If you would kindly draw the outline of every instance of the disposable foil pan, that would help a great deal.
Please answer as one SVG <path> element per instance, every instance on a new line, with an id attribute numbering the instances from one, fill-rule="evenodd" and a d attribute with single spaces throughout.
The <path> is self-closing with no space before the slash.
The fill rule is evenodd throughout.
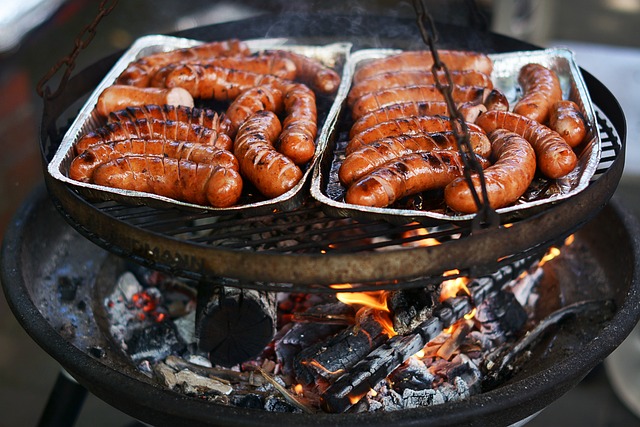
<path id="1" fill-rule="evenodd" d="M 316 151 L 313 158 L 303 169 L 304 174 L 299 183 L 287 192 L 276 198 L 267 199 L 257 194 L 249 194 L 244 191 L 239 204 L 226 208 L 217 208 L 189 203 L 145 192 L 125 190 L 76 181 L 68 177 L 69 166 L 74 157 L 74 144 L 85 134 L 103 125 L 105 121 L 95 110 L 97 99 L 104 89 L 113 84 L 118 76 L 124 71 L 131 62 L 139 58 L 153 53 L 191 47 L 203 42 L 197 40 L 160 35 L 151 35 L 138 38 L 120 58 L 91 94 L 64 136 L 58 149 L 48 167 L 48 173 L 54 178 L 71 186 L 88 199 L 100 201 L 111 200 L 130 205 L 145 205 L 160 208 L 169 208 L 174 207 L 190 210 L 205 210 L 218 211 L 222 213 L 253 210 L 268 212 L 274 210 L 291 210 L 299 206 L 307 195 L 308 181 L 328 139 L 326 133 L 332 131 L 336 118 L 339 113 L 339 106 L 335 104 L 335 97 L 317 96 L 318 106 L 318 131 Z M 269 49 L 289 50 L 312 57 L 342 74 L 351 49 L 351 43 L 337 43 L 319 46 L 293 44 L 286 37 L 275 39 L 258 39 L 245 41 L 253 53 Z"/>
<path id="2" fill-rule="evenodd" d="M 546 180 L 530 191 L 513 205 L 495 210 L 503 221 L 519 219 L 539 212 L 554 204 L 571 197 L 587 187 L 597 168 L 601 153 L 601 143 L 592 103 L 581 73 L 570 50 L 561 47 L 542 50 L 489 54 L 494 63 L 491 78 L 495 87 L 501 90 L 508 99 L 511 107 L 523 96 L 517 80 L 519 69 L 528 63 L 538 63 L 555 71 L 559 77 L 564 99 L 572 100 L 579 106 L 587 122 L 588 132 L 584 142 L 577 148 L 578 165 L 570 174 L 557 180 Z M 340 184 L 337 173 L 343 159 L 348 136 L 344 135 L 353 123 L 345 101 L 354 72 L 364 62 L 399 53 L 397 49 L 368 49 L 353 52 L 347 64 L 343 83 L 346 87 L 338 93 L 337 103 L 343 106 L 339 124 L 329 136 L 329 141 L 321 159 L 314 172 L 310 189 L 312 197 L 321 202 L 328 214 L 365 219 L 382 219 L 396 223 L 414 221 L 429 224 L 456 221 L 470 221 L 476 214 L 460 214 L 443 207 L 426 209 L 389 207 L 383 208 L 368 207 L 350 204 L 344 201 L 345 188 Z"/>

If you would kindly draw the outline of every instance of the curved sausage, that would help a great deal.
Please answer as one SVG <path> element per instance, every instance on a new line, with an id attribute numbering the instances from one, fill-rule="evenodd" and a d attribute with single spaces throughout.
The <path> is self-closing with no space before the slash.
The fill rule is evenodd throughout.
<path id="1" fill-rule="evenodd" d="M 406 196 L 433 189 L 442 188 L 454 179 L 464 173 L 464 165 L 458 152 L 450 151 L 435 151 L 409 154 L 396 159 L 374 170 L 351 185 L 345 194 L 345 199 L 347 203 L 373 207 L 385 207 Z M 480 163 L 484 168 L 488 165 L 487 161 L 479 158 Z"/>
<path id="2" fill-rule="evenodd" d="M 435 85 L 415 85 L 382 90 L 364 95 L 355 102 L 352 107 L 352 117 L 355 121 L 369 112 L 382 108 L 386 106 L 403 102 L 438 101 L 443 101 L 445 98 Z M 452 93 L 454 103 L 469 102 L 481 103 L 483 101 L 486 89 L 484 87 L 468 86 L 454 86 Z"/>
<path id="3" fill-rule="evenodd" d="M 407 154 L 418 152 L 425 152 L 437 150 L 458 150 L 457 143 L 452 132 L 444 132 L 409 136 L 404 135 L 382 139 L 363 146 L 346 156 L 339 169 L 338 176 L 343 185 L 348 186 L 353 182 L 371 171 L 389 161 Z M 470 142 L 474 152 L 481 157 L 488 157 L 491 152 L 491 146 L 488 138 L 484 133 L 470 132 Z"/>
<path id="4" fill-rule="evenodd" d="M 501 91 L 494 87 L 489 93 L 484 101 L 484 105 L 487 110 L 509 111 L 509 102 L 505 95 Z"/>
<path id="5" fill-rule="evenodd" d="M 170 88 L 172 89 L 128 86 L 124 85 L 113 85 L 104 89 L 98 98 L 96 105 L 97 112 L 105 118 L 112 112 L 120 110 L 130 106 L 135 107 L 149 104 L 182 106 L 193 107 L 194 103 L 193 97 L 184 89 L 180 88 Z"/>
<path id="6" fill-rule="evenodd" d="M 99 166 L 94 170 L 93 179 L 95 184 L 117 188 L 151 193 L 187 202 L 221 208 L 232 206 L 239 200 L 242 190 L 243 183 L 240 174 L 234 170 L 210 164 L 192 162 L 188 160 L 168 158 L 157 156 L 134 155 L 117 158 Z"/>
<path id="7" fill-rule="evenodd" d="M 260 111 L 249 117 L 239 128 L 234 144 L 234 152 L 239 162 L 241 174 L 247 178 L 264 196 L 272 198 L 280 196 L 294 187 L 302 177 L 302 171 L 288 158 L 275 150 L 273 143 L 281 132 L 281 125 L 276 115 L 269 111 Z"/>
<path id="8" fill-rule="evenodd" d="M 165 87 L 165 79 L 168 74 L 179 65 L 194 64 L 212 66 L 228 69 L 248 71 L 253 73 L 277 76 L 284 79 L 291 79 L 295 78 L 297 69 L 295 63 L 291 60 L 285 57 L 280 57 L 273 55 L 260 54 L 255 56 L 230 56 L 209 58 L 205 60 L 201 59 L 194 61 L 183 61 L 179 63 L 172 63 L 158 70 L 152 77 L 150 81 L 150 85 L 156 87 Z"/>
<path id="9" fill-rule="evenodd" d="M 284 107 L 284 101 L 282 92 L 276 88 L 269 85 L 263 85 L 248 89 L 238 96 L 230 105 L 227 110 L 225 115 L 229 120 L 230 126 L 229 135 L 233 138 L 236 134 L 239 127 L 244 121 L 254 113 L 258 111 L 265 110 L 279 114 Z"/>
<path id="10" fill-rule="evenodd" d="M 159 69 L 170 64 L 190 60 L 195 60 L 220 56 L 249 55 L 251 53 L 247 45 L 242 41 L 235 39 L 210 42 L 187 48 L 179 49 L 167 52 L 160 52 L 144 56 L 131 63 L 120 75 L 116 80 L 116 84 L 121 84 L 142 87 L 148 86 L 151 78 Z"/>
<path id="11" fill-rule="evenodd" d="M 488 111 L 480 116 L 475 123 L 488 133 L 496 129 L 505 129 L 517 133 L 528 141 L 532 146 L 536 154 L 538 166 L 543 174 L 550 178 L 559 178 L 571 172 L 577 164 L 577 157 L 570 147 L 558 133 L 541 124 L 536 121 L 511 112 L 499 111 Z"/>
<path id="12" fill-rule="evenodd" d="M 295 78 L 314 89 L 323 94 L 331 94 L 337 91 L 341 81 L 340 75 L 334 70 L 326 66 L 318 60 L 295 52 L 284 50 L 265 51 L 270 54 L 277 56 L 286 58 L 294 62 L 297 70 Z"/>
<path id="13" fill-rule="evenodd" d="M 514 112 L 541 123 L 546 123 L 552 105 L 556 102 L 562 99 L 562 90 L 557 76 L 555 72 L 539 64 L 531 63 L 522 67 L 519 73 L 518 80 L 523 90 L 523 96 L 516 104 L 513 109 Z"/>
<path id="14" fill-rule="evenodd" d="M 316 100 L 314 92 L 304 84 L 294 83 L 285 85 L 281 85 L 284 96 L 284 107 L 286 115 L 282 124 L 282 131 L 276 144 L 276 149 L 289 158 L 297 165 L 301 165 L 310 161 L 315 153 L 315 138 L 317 134 L 317 113 Z"/>
<path id="15" fill-rule="evenodd" d="M 163 139 L 194 142 L 213 145 L 219 148 L 229 149 L 231 144 L 229 136 L 210 128 L 177 121 L 166 121 L 154 119 L 149 120 L 142 119 L 138 120 L 107 123 L 106 125 L 82 136 L 75 144 L 76 154 L 80 154 L 92 145 L 120 140 L 135 139 Z"/>
<path id="16" fill-rule="evenodd" d="M 369 93 L 376 92 L 380 90 L 406 86 L 421 85 L 432 85 L 436 83 L 436 79 L 431 71 L 420 70 L 406 71 L 403 70 L 383 73 L 358 82 L 353 85 L 348 93 L 347 104 L 351 106 L 361 97 Z M 493 89 L 493 84 L 488 75 L 475 70 L 450 70 L 450 74 L 453 84 L 459 86 L 471 86 L 484 87 L 489 89 Z M 441 83 L 446 83 L 444 75 L 440 79 Z"/>
<path id="17" fill-rule="evenodd" d="M 489 204 L 492 208 L 497 209 L 514 203 L 527 189 L 533 180 L 536 169 L 536 159 L 534 151 L 530 144 L 518 134 L 502 129 L 497 129 L 488 135 L 491 142 L 493 155 L 496 159 L 494 164 L 488 167 L 483 171 Z M 455 179 L 445 187 L 444 195 L 446 204 L 454 210 L 464 213 L 475 213 L 477 208 L 467 181 L 463 176 Z M 482 192 L 479 177 L 473 174 L 472 179 L 473 185 L 478 195 L 482 200 Z"/>
<path id="18" fill-rule="evenodd" d="M 581 143 L 585 138 L 587 131 L 584 117 L 577 104 L 572 101 L 566 100 L 556 102 L 552 107 L 549 119 L 549 127 L 560 134 L 570 147 L 575 147 Z"/>
<path id="19" fill-rule="evenodd" d="M 130 155 L 151 155 L 190 160 L 197 163 L 203 163 L 220 166 L 229 169 L 239 170 L 238 161 L 231 152 L 213 146 L 190 142 L 161 140 L 150 140 L 132 139 L 130 140 L 118 141 L 102 144 L 97 144 L 90 147 L 72 161 L 69 168 L 69 177 L 79 182 L 90 182 L 95 168 L 102 164 L 119 157 Z"/>
<path id="20" fill-rule="evenodd" d="M 362 146 L 382 138 L 403 135 L 411 135 L 451 131 L 452 127 L 451 121 L 447 117 L 439 116 L 417 116 L 413 117 L 404 117 L 380 123 L 358 134 L 351 138 L 345 150 L 347 155 Z M 472 123 L 467 123 L 470 132 L 484 132 L 480 127 Z"/>
<path id="21" fill-rule="evenodd" d="M 407 51 L 394 55 L 379 59 L 373 60 L 362 65 L 354 74 L 354 80 L 356 83 L 367 78 L 383 73 L 404 70 L 422 70 L 429 69 L 433 64 L 433 58 L 431 52 L 427 50 L 422 50 L 418 51 Z M 493 62 L 488 56 L 480 52 L 453 50 L 439 50 L 438 53 L 441 61 L 447 66 L 449 70 L 476 70 L 488 75 L 491 75 L 493 68 Z"/>

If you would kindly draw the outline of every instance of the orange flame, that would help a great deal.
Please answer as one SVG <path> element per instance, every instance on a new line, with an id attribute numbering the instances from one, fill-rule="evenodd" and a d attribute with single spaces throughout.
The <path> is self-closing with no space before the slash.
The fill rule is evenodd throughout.
<path id="1" fill-rule="evenodd" d="M 412 246 L 421 246 L 425 247 L 439 245 L 441 244 L 437 239 L 433 238 L 424 238 L 424 239 L 413 241 L 406 244 Z M 409 238 L 421 236 L 426 236 L 430 233 L 424 228 L 419 228 L 415 229 L 407 230 L 402 236 L 407 239 Z"/>
<path id="2" fill-rule="evenodd" d="M 387 304 L 387 292 L 383 291 L 373 291 L 371 292 L 340 292 L 336 294 L 337 299 L 345 304 L 360 305 L 384 311 L 389 312 Z"/>

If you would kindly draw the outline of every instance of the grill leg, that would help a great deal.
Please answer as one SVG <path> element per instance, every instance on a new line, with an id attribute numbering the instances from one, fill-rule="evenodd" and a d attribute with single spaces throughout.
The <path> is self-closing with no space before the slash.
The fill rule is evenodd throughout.
<path id="1" fill-rule="evenodd" d="M 50 427 L 73 426 L 82 407 L 87 394 L 87 390 L 75 381 L 66 371 L 62 370 L 59 374 L 57 378 L 39 422 L 38 427 Z"/>

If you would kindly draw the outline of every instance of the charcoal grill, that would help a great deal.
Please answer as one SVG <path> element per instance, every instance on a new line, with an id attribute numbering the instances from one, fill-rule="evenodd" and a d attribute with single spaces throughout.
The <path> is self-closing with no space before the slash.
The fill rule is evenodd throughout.
<path id="1" fill-rule="evenodd" d="M 331 218 L 313 201 L 292 212 L 215 217 L 206 212 L 187 212 L 91 201 L 44 175 L 49 197 L 36 192 L 18 213 L 8 232 L 3 251 L 2 277 L 9 303 L 26 330 L 84 386 L 98 397 L 143 421 L 160 425 L 335 424 L 390 424 L 420 425 L 427 420 L 434 425 L 494 425 L 516 423 L 540 410 L 575 385 L 628 335 L 638 319 L 638 226 L 617 202 L 607 205 L 622 175 L 626 134 L 624 116 L 613 96 L 602 84 L 583 70 L 584 78 L 597 111 L 604 154 L 593 182 L 581 193 L 541 213 L 505 227 L 483 229 L 467 224 L 439 224 L 428 229 L 428 236 L 407 238 L 404 232 L 423 225 Z M 465 401 L 441 406 L 382 414 L 303 415 L 258 413 L 250 410 L 213 405 L 162 389 L 132 369 L 102 337 L 90 304 L 68 318 L 46 301 L 53 278 L 70 271 L 83 276 L 90 302 L 97 272 L 112 253 L 165 272 L 199 280 L 218 275 L 237 281 L 237 286 L 277 291 L 334 292 L 328 285 L 343 282 L 360 283 L 353 290 L 413 287 L 441 281 L 443 272 L 456 268 L 461 275 L 478 276 L 496 271 L 500 266 L 542 251 L 573 233 L 589 248 L 584 258 L 602 270 L 604 277 L 582 296 L 615 300 L 617 311 L 611 320 L 593 327 L 579 326 L 587 331 L 576 333 L 569 328 L 558 330 L 559 350 L 531 365 L 504 385 Z M 350 16 L 276 16 L 194 29 L 176 35 L 197 39 L 292 37 L 309 43 L 348 38 L 359 48 L 385 46 L 409 49 L 421 47 L 412 19 L 360 17 L 356 29 L 347 31 Z M 41 139 L 44 164 L 50 160 L 69 120 L 119 55 L 113 54 L 87 68 L 70 80 L 63 95 L 45 104 Z M 439 28 L 442 48 L 453 47 L 497 52 L 536 49 L 531 45 L 499 35 L 442 24 Z M 437 237 L 443 245 L 407 248 L 406 244 L 428 237 Z M 75 334 L 70 338 L 61 327 L 68 321 L 74 322 Z M 291 22 L 314 22 L 314 26 L 290 26 Z M 277 226 L 266 225 L 265 218 L 278 219 Z M 384 236 L 373 244 L 360 242 Z M 53 214 L 56 210 L 71 228 Z M 308 225 L 303 234 L 298 231 L 301 224 Z"/>

